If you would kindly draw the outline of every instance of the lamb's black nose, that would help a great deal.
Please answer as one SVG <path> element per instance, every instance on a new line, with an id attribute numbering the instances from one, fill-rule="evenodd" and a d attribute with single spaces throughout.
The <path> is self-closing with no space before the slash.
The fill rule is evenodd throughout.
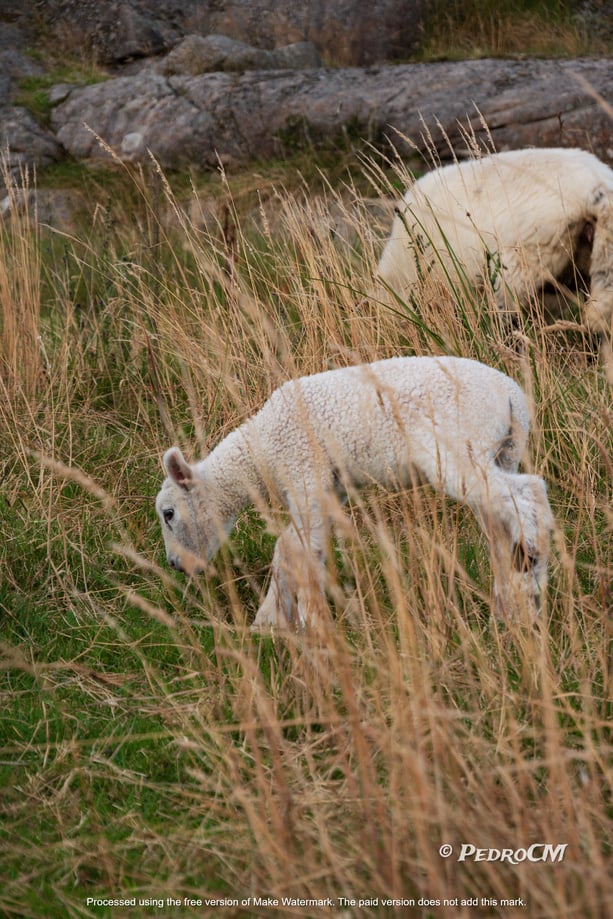
<path id="1" fill-rule="evenodd" d="M 179 562 L 178 558 L 168 556 L 168 563 L 171 568 L 181 573 L 185 573 L 185 570 Z"/>

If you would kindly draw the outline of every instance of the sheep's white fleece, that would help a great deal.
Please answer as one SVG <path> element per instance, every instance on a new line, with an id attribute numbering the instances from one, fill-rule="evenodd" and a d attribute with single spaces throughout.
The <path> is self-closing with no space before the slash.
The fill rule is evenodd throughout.
<path id="1" fill-rule="evenodd" d="M 456 278 L 455 256 L 469 280 L 477 285 L 492 282 L 499 307 L 509 307 L 513 295 L 524 301 L 553 279 L 557 280 L 574 260 L 591 276 L 591 295 L 585 306 L 585 319 L 593 329 L 609 331 L 613 306 L 613 171 L 592 154 L 580 149 L 545 148 L 509 151 L 438 168 L 419 179 L 406 191 L 378 266 L 378 276 L 401 296 L 418 287 L 423 276 L 444 277 L 446 272 Z"/>
<path id="2" fill-rule="evenodd" d="M 472 507 L 491 542 L 499 607 L 510 609 L 513 590 L 531 599 L 538 596 L 545 585 L 551 517 L 543 479 L 516 473 L 528 436 L 529 414 L 523 390 L 506 375 L 475 361 L 452 357 L 398 357 L 369 364 L 329 371 L 287 382 L 274 392 L 262 408 L 196 465 L 187 464 L 177 447 L 165 452 L 164 463 L 168 476 L 156 500 L 170 565 L 191 571 L 213 556 L 241 508 L 257 497 L 278 494 L 291 512 L 292 523 L 280 537 L 274 554 L 272 584 L 255 620 L 258 625 L 307 619 L 313 600 L 313 580 L 321 598 L 331 495 L 374 482 L 397 489 L 425 479 L 438 490 Z M 308 565 L 316 560 L 310 589 L 298 580 L 296 556 Z M 517 564 L 517 551 L 530 563 Z"/>

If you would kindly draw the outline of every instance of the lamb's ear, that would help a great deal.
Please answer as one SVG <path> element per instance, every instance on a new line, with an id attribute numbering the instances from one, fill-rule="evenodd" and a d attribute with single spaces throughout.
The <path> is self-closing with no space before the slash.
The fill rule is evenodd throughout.
<path id="1" fill-rule="evenodd" d="M 169 478 L 178 485 L 187 490 L 193 485 L 193 472 L 191 467 L 185 460 L 181 451 L 178 447 L 172 447 L 166 451 L 163 457 L 163 464 Z"/>

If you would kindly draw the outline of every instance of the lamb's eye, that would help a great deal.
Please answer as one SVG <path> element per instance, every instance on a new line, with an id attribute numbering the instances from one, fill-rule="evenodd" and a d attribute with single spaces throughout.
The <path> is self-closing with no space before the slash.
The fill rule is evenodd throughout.
<path id="1" fill-rule="evenodd" d="M 167 508 L 163 510 L 163 518 L 166 523 L 169 527 L 171 523 L 174 518 L 174 508 Z"/>

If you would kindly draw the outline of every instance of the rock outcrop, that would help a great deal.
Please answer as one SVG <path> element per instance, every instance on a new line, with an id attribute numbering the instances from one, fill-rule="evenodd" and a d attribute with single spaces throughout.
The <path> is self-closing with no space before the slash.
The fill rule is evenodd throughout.
<path id="1" fill-rule="evenodd" d="M 23 169 L 32 165 L 45 167 L 65 156 L 65 151 L 53 134 L 41 126 L 26 109 L 20 106 L 5 105 L 0 107 L 0 150 L 10 172 L 16 175 Z"/>
<path id="2" fill-rule="evenodd" d="M 434 146 L 444 160 L 453 150 L 462 155 L 468 136 L 499 150 L 524 146 L 579 146 L 591 150 L 605 160 L 613 159 L 610 116 L 601 100 L 613 98 L 613 74 L 609 60 L 588 59 L 573 61 L 519 61 L 487 60 L 358 68 L 204 74 L 197 76 L 166 76 L 144 72 L 73 90 L 52 112 L 52 128 L 66 152 L 79 159 L 109 156 L 98 138 L 123 160 L 144 160 L 150 151 L 164 167 L 175 168 L 190 162 L 205 168 L 218 164 L 241 165 L 255 158 L 283 155 L 303 146 L 347 138 L 366 139 L 378 146 L 393 145 L 402 153 Z"/>
<path id="3" fill-rule="evenodd" d="M 322 61 L 314 45 L 310 42 L 298 42 L 271 50 L 262 49 L 218 34 L 212 34 L 205 37 L 196 34 L 187 36 L 173 48 L 156 69 L 166 75 L 189 75 L 193 76 L 209 72 L 257 70 L 291 70 L 314 69 L 322 66 Z"/>

